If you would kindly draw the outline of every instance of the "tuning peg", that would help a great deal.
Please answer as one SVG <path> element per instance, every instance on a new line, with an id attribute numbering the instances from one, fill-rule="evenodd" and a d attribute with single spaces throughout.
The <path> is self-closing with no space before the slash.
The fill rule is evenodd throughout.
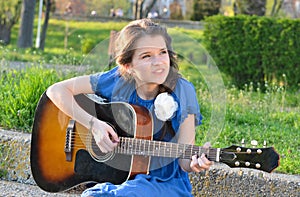
<path id="1" fill-rule="evenodd" d="M 241 146 L 244 147 L 245 146 L 245 142 L 244 137 L 241 142 Z"/>
<path id="2" fill-rule="evenodd" d="M 252 139 L 251 144 L 253 147 L 254 149 L 258 144 L 259 143 L 255 140 L 253 140 Z"/>
<path id="3" fill-rule="evenodd" d="M 266 148 L 267 144 L 266 140 L 264 140 L 263 147 L 264 148 Z"/>

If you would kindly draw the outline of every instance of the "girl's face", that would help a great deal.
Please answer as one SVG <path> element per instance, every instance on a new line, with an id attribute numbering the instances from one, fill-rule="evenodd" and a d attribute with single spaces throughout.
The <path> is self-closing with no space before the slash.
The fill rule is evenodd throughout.
<path id="1" fill-rule="evenodd" d="M 159 35 L 152 36 L 148 35 L 137 40 L 135 47 L 135 51 L 130 64 L 128 68 L 128 72 L 132 74 L 138 86 L 141 86 L 147 84 L 156 84 L 158 85 L 164 83 L 168 75 L 170 67 L 170 61 L 168 52 L 164 38 Z"/>

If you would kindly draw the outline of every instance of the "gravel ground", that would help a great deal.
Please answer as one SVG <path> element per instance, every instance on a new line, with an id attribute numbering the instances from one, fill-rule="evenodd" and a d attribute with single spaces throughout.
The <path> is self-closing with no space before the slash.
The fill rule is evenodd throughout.
<path id="1" fill-rule="evenodd" d="M 49 193 L 42 190 L 37 186 L 26 184 L 22 184 L 17 182 L 9 181 L 5 181 L 1 180 L 0 183 L 0 197 L 80 197 L 80 193 Z"/>

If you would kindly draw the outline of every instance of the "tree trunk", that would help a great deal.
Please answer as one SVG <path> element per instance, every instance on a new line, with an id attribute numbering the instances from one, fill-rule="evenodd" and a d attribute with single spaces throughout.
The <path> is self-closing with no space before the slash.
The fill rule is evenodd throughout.
<path id="1" fill-rule="evenodd" d="M 2 44 L 6 45 L 10 43 L 11 35 L 11 27 L 8 27 L 10 26 L 0 24 L 0 42 L 1 40 L 0 44 Z"/>
<path id="2" fill-rule="evenodd" d="M 145 0 L 136 0 L 135 5 L 134 14 L 134 18 L 137 19 L 141 19 L 142 17 L 142 13 L 143 13 L 142 9 L 144 1 Z"/>
<path id="3" fill-rule="evenodd" d="M 51 6 L 52 4 L 51 0 L 47 0 L 46 3 L 46 9 L 44 23 L 42 29 L 42 31 L 40 41 L 39 49 L 44 50 L 46 37 L 47 30 L 48 24 L 50 17 Z"/>
<path id="4" fill-rule="evenodd" d="M 149 4 L 146 6 L 142 6 L 146 8 L 143 9 L 142 16 L 143 18 L 147 17 L 149 12 L 151 11 L 155 4 L 156 4 L 157 0 L 151 0 L 150 2 L 146 2 Z"/>
<path id="5" fill-rule="evenodd" d="M 20 16 L 20 13 L 22 5 L 22 0 L 17 0 L 13 1 L 3 1 L 1 4 L 2 7 L 0 9 L 0 41 L 1 43 L 6 45 L 10 43 L 11 37 L 11 28 L 17 23 Z"/>
<path id="6" fill-rule="evenodd" d="M 279 11 L 281 8 L 284 1 L 285 0 L 280 0 L 278 4 L 278 0 L 274 0 L 274 3 L 272 7 L 271 14 L 269 15 L 273 16 L 277 16 Z"/>
<path id="7" fill-rule="evenodd" d="M 234 4 L 234 9 L 235 15 L 238 14 L 255 15 L 260 16 L 264 16 L 266 12 L 266 0 L 250 0 L 252 1 L 246 0 L 236 0 Z"/>
<path id="8" fill-rule="evenodd" d="M 32 47 L 33 43 L 33 26 L 34 20 L 35 2 L 37 1 L 33 0 L 23 0 L 23 2 L 21 14 L 21 25 L 19 30 L 18 47 L 21 48 L 27 48 Z"/>

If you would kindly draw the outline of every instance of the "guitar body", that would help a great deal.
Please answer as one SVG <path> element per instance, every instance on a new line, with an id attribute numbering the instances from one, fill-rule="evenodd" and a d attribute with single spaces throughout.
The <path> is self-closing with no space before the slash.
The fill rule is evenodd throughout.
<path id="1" fill-rule="evenodd" d="M 89 129 L 76 122 L 72 123 L 71 118 L 58 109 L 47 96 L 44 92 L 39 102 L 36 110 L 32 133 L 31 148 L 31 153 L 30 157 L 32 174 L 38 186 L 44 190 L 50 192 L 57 192 L 66 190 L 85 182 L 95 182 L 99 183 L 106 182 L 110 182 L 114 184 L 119 184 L 129 179 L 138 173 L 148 173 L 150 161 L 150 156 L 144 156 L 113 153 L 102 153 L 95 143 Z M 77 103 L 84 109 L 93 116 L 110 124 L 115 130 L 119 136 L 150 140 L 152 139 L 152 119 L 147 109 L 121 102 L 117 103 L 105 103 L 101 104 L 94 102 L 85 95 L 78 95 L 76 98 Z"/>

